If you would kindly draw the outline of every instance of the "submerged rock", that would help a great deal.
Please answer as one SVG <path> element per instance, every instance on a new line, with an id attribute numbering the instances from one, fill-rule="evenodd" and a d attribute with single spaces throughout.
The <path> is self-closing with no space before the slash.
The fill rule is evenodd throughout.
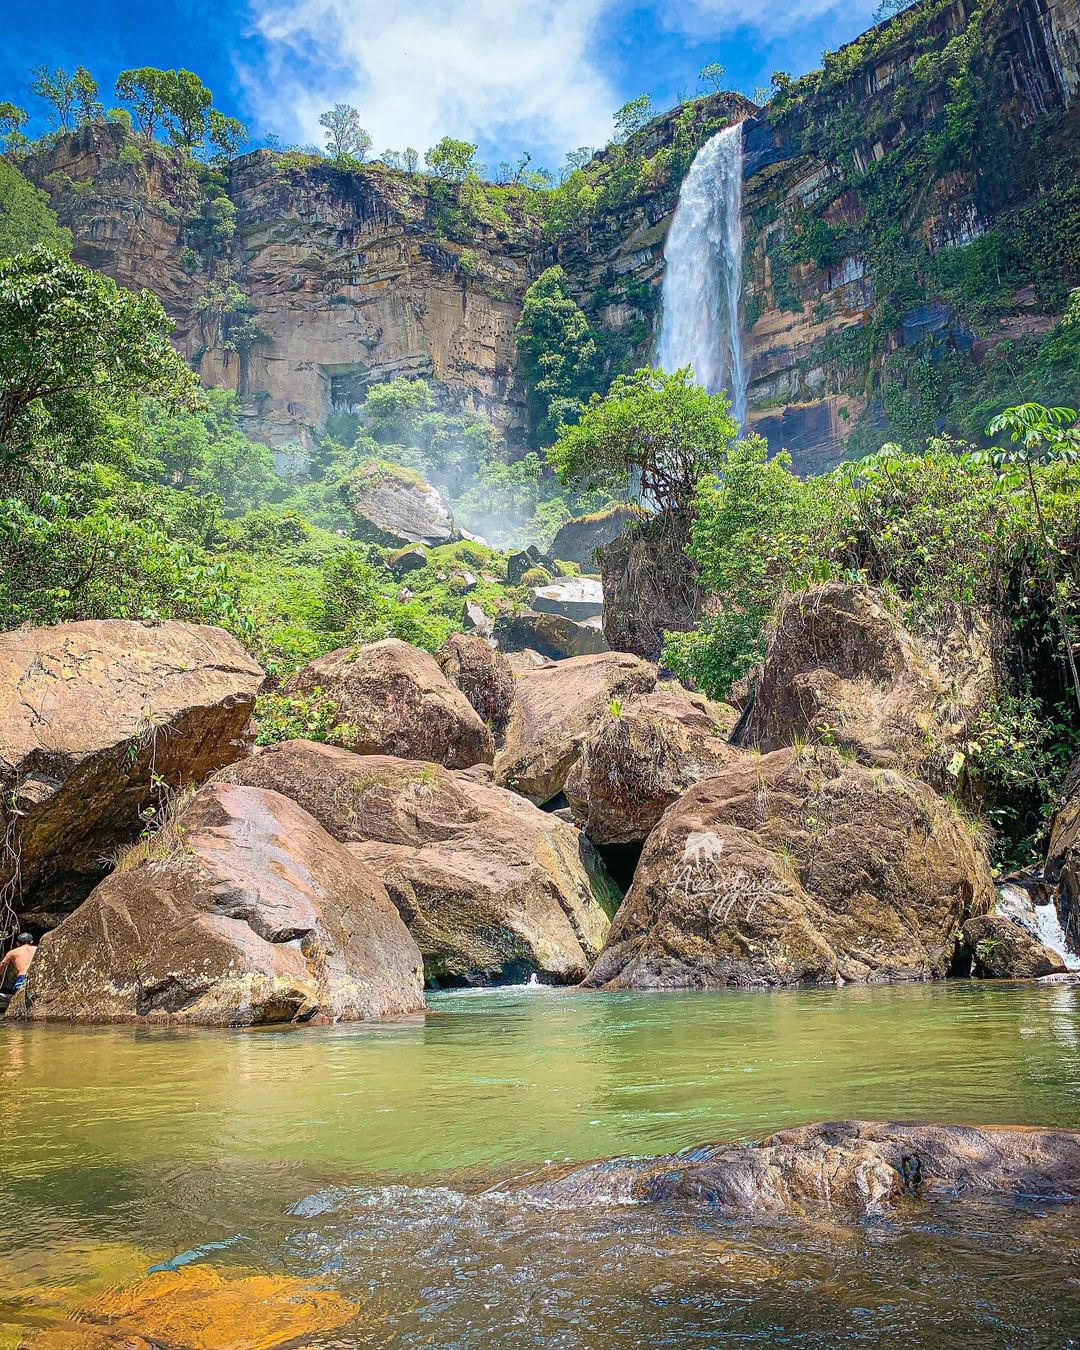
<path id="1" fill-rule="evenodd" d="M 800 1215 L 839 1210 L 859 1216 L 887 1210 L 903 1199 L 950 1199 L 960 1196 L 996 1196 L 1014 1199 L 1075 1200 L 1080 1197 L 1080 1131 L 1014 1127 L 988 1127 L 840 1121 L 785 1130 L 749 1147 L 715 1144 L 666 1158 L 616 1159 L 563 1170 L 563 1174 L 514 1187 L 516 1194 L 546 1203 L 574 1207 L 632 1203 L 727 1210 L 735 1213 Z"/>
<path id="2" fill-rule="evenodd" d="M 632 885 L 587 984 L 612 988 L 688 988 L 934 978 L 948 973 L 961 921 L 989 910 L 996 896 L 987 863 L 964 822 L 930 787 L 885 770 L 872 770 L 845 760 L 835 751 L 821 748 L 741 755 L 689 791 L 667 810 L 645 845 Z"/>
<path id="3" fill-rule="evenodd" d="M 491 732 L 462 692 L 448 681 L 431 654 L 392 637 L 369 645 L 339 649 L 313 660 L 286 683 L 285 693 L 325 698 L 333 704 L 340 726 L 335 740 L 358 754 L 385 754 L 440 763 L 456 769 L 493 760 L 494 748 Z"/>
<path id="4" fill-rule="evenodd" d="M 356 756 L 340 748 L 293 740 L 268 749 L 226 773 L 242 782 L 282 792 L 298 803 L 382 879 L 422 951 L 429 981 L 478 984 L 517 979 L 535 971 L 562 983 L 582 980 L 602 945 L 617 899 L 596 858 L 575 829 L 514 794 L 476 779 L 474 770 L 459 775 L 434 765 L 378 756 Z"/>
<path id="5" fill-rule="evenodd" d="M 983 621 L 959 619 L 935 652 L 914 637 L 871 589 L 831 582 L 792 597 L 781 612 L 758 675 L 753 705 L 739 741 L 768 752 L 804 740 L 822 740 L 853 752 L 861 762 L 911 773 L 939 786 L 946 782 L 946 768 L 972 722 L 990 703 L 998 687 L 989 628 Z"/>
<path id="6" fill-rule="evenodd" d="M 713 775 L 740 753 L 726 741 L 737 717 L 735 710 L 689 693 L 676 685 L 665 685 L 646 695 L 634 696 L 596 718 L 581 743 L 581 754 L 567 780 L 565 790 L 574 814 L 595 844 L 603 846 L 644 842 L 670 804 L 696 783 Z"/>
<path id="7" fill-rule="evenodd" d="M 436 654 L 436 660 L 447 679 L 463 693 L 479 716 L 492 727 L 501 727 L 508 717 L 514 689 L 514 676 L 507 657 L 482 637 L 474 634 L 457 633 L 450 636 Z"/>
<path id="8" fill-rule="evenodd" d="M 595 619 L 582 622 L 559 614 L 525 611 L 517 613 L 505 613 L 499 616 L 494 628 L 494 636 L 503 650 L 510 652 L 529 650 L 538 651 L 553 660 L 563 660 L 571 657 L 595 655 L 608 651 L 600 621 Z"/>
<path id="9" fill-rule="evenodd" d="M 198 782 L 249 751 L 251 711 L 265 674 L 234 638 L 218 628 L 170 621 L 157 624 L 123 620 L 97 620 L 0 634 L 0 839 L 0 890 L 10 887 L 25 900 L 26 912 L 68 910 L 84 898 L 108 869 L 108 857 L 138 835 L 143 810 L 160 805 L 163 792 Z"/>
<path id="10" fill-rule="evenodd" d="M 384 461 L 364 462 L 344 480 L 340 489 L 347 501 L 354 520 L 354 532 L 357 537 L 382 546 L 395 547 L 417 544 L 432 546 L 450 542 L 455 535 L 453 518 L 438 491 L 412 470 Z"/>
<path id="11" fill-rule="evenodd" d="M 43 938 L 22 992 L 14 998 L 7 1016 L 95 1023 L 138 1021 L 228 1026 L 319 1020 L 362 1020 L 422 1011 L 421 956 L 379 879 L 293 801 L 275 792 L 220 782 L 201 788 L 156 835 L 135 847 L 77 910 Z"/>
<path id="12" fill-rule="evenodd" d="M 993 915 L 983 915 L 968 919 L 962 927 L 963 939 L 972 952 L 973 973 L 978 977 L 1001 979 L 1028 979 L 1063 973 L 1067 970 L 1066 963 L 1059 954 L 1034 938 L 1008 917 Z"/>
<path id="13" fill-rule="evenodd" d="M 519 673 L 504 745 L 495 762 L 497 781 L 542 806 L 562 791 L 581 750 L 581 741 L 595 720 L 606 714 L 612 700 L 625 700 L 634 694 L 649 693 L 657 684 L 656 668 L 633 656 L 620 653 L 605 653 L 574 658 Z"/>

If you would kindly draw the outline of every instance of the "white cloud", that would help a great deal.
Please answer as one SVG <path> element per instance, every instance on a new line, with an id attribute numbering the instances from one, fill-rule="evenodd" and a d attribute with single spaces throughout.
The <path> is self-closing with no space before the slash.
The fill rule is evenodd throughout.
<path id="1" fill-rule="evenodd" d="M 266 65 L 258 71 L 243 72 L 251 99 L 264 123 L 303 142 L 322 143 L 318 114 L 337 100 L 354 104 L 374 138 L 374 152 L 411 145 L 422 152 L 446 134 L 480 142 L 480 146 L 526 144 L 555 165 L 569 146 L 607 140 L 613 108 L 621 101 L 589 57 L 597 22 L 610 7 L 611 0 L 252 0 L 254 23 L 266 46 Z"/>

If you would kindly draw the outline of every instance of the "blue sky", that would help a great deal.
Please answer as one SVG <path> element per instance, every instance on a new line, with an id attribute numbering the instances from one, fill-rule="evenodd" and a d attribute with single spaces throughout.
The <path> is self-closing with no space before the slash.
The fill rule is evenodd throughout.
<path id="1" fill-rule="evenodd" d="M 606 141 L 614 108 L 643 92 L 651 94 L 658 110 L 696 92 L 698 69 L 715 60 L 726 66 L 729 86 L 750 94 L 777 68 L 798 74 L 818 64 L 822 50 L 849 40 L 869 25 L 876 0 L 516 0 L 205 0 L 132 4 L 114 0 L 37 0 L 17 6 L 5 0 L 4 42 L 0 48 L 0 95 L 38 112 L 26 91 L 28 69 L 39 63 L 88 66 L 106 89 L 127 65 L 186 66 L 204 77 L 221 109 L 244 120 L 258 136 L 273 133 L 285 143 L 317 142 L 319 112 L 339 100 L 355 103 L 375 139 L 374 151 L 413 145 L 422 152 L 444 133 L 476 141 L 489 165 L 531 149 L 536 163 L 557 167 L 567 149 Z"/>

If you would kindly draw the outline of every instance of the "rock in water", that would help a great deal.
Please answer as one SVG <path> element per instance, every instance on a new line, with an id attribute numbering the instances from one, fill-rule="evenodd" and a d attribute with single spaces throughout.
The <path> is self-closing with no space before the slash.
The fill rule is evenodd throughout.
<path id="1" fill-rule="evenodd" d="M 587 984 L 615 988 L 691 988 L 920 979 L 945 976 L 953 959 L 957 930 L 964 918 L 990 910 L 996 895 L 987 864 L 962 819 L 930 788 L 891 771 L 867 769 L 821 747 L 760 756 L 745 754 L 693 788 L 668 809 L 647 841 L 631 887 Z"/>
<path id="2" fill-rule="evenodd" d="M 201 788 L 162 830 L 132 850 L 76 911 L 43 938 L 24 989 L 14 1000 L 7 1016 L 86 1022 L 145 1021 L 224 1026 L 327 1020 L 361 1020 L 419 1012 L 423 1007 L 420 954 L 379 879 L 294 802 L 275 792 L 220 782 Z"/>
<path id="3" fill-rule="evenodd" d="M 354 518 L 357 537 L 382 546 L 396 547 L 414 544 L 433 546 L 451 541 L 455 535 L 453 518 L 438 491 L 413 470 L 382 461 L 372 461 L 362 464 L 345 479 L 341 488 Z"/>
<path id="4" fill-rule="evenodd" d="M 577 564 L 588 571 L 597 569 L 597 552 L 615 540 L 632 525 L 648 518 L 641 509 L 626 503 L 617 503 L 593 514 L 569 520 L 556 533 L 551 548 L 551 554 L 556 559 Z"/>
<path id="5" fill-rule="evenodd" d="M 0 886 L 22 896 L 25 918 L 35 911 L 65 911 L 81 901 L 107 871 L 107 858 L 138 835 L 143 810 L 160 806 L 164 790 L 199 782 L 247 752 L 251 744 L 250 715 L 265 674 L 234 638 L 220 629 L 171 621 L 157 624 L 123 620 L 98 620 L 0 634 L 0 835 L 8 844 L 0 852 Z"/>
<path id="6" fill-rule="evenodd" d="M 495 761 L 497 781 L 542 806 L 562 791 L 581 750 L 581 741 L 595 720 L 607 713 L 612 700 L 627 700 L 631 695 L 651 692 L 658 678 L 654 667 L 635 657 L 615 652 L 574 658 L 518 674 L 504 746 Z"/>
<path id="7" fill-rule="evenodd" d="M 565 790 L 573 812 L 594 844 L 605 846 L 644 842 L 668 806 L 698 781 L 712 776 L 741 753 L 726 741 L 737 717 L 735 710 L 689 693 L 677 686 L 661 686 L 650 694 L 632 697 L 627 703 L 596 718 L 582 742 L 582 752 L 567 781 Z"/>
<path id="8" fill-rule="evenodd" d="M 494 635 L 502 649 L 511 653 L 527 650 L 537 651 L 553 660 L 563 660 L 571 657 L 595 655 L 609 651 L 600 620 L 594 619 L 583 622 L 558 614 L 527 611 L 516 613 L 502 613 L 495 623 Z"/>
<path id="9" fill-rule="evenodd" d="M 473 634 L 457 633 L 451 635 L 436 654 L 436 660 L 447 679 L 463 693 L 482 720 L 493 727 L 501 727 L 508 717 L 514 688 L 513 673 L 505 654 L 496 650 L 483 637 Z"/>
<path id="10" fill-rule="evenodd" d="M 1063 973 L 1068 969 L 1060 954 L 1035 939 L 1008 917 L 985 915 L 971 918 L 963 924 L 963 939 L 972 952 L 973 973 L 984 978 L 1015 979 L 1028 979 Z"/>
<path id="11" fill-rule="evenodd" d="M 946 767 L 972 721 L 991 701 L 998 686 L 989 630 L 980 620 L 958 621 L 936 654 L 915 638 L 872 590 L 831 582 L 790 598 L 777 621 L 757 682 L 754 702 L 740 742 L 770 751 L 803 739 L 823 739 L 854 752 L 861 762 L 916 774 L 941 787 L 946 781 Z"/>
<path id="12" fill-rule="evenodd" d="M 630 1203 L 724 1210 L 742 1214 L 811 1214 L 835 1210 L 858 1216 L 885 1211 L 902 1199 L 952 1199 L 968 1195 L 1017 1199 L 1074 1200 L 1080 1197 L 1080 1131 L 1031 1128 L 838 1121 L 785 1130 L 751 1146 L 707 1145 L 667 1158 L 617 1159 L 570 1168 L 555 1176 L 515 1187 L 515 1194 L 564 1207 Z"/>
<path id="13" fill-rule="evenodd" d="M 512 793 L 433 765 L 378 756 L 360 757 L 339 748 L 293 740 L 271 748 L 224 772 L 244 782 L 283 793 L 298 803 L 381 877 L 422 951 L 430 981 L 477 984 L 523 978 L 532 971 L 565 983 L 582 979 L 602 945 L 617 899 L 591 851 L 573 828 Z"/>
<path id="14" fill-rule="evenodd" d="M 491 732 L 463 694 L 446 679 L 433 655 L 394 638 L 363 646 L 339 649 L 312 661 L 286 683 L 286 693 L 325 698 L 333 704 L 339 724 L 335 742 L 361 754 L 384 754 L 445 764 L 453 768 L 465 768 L 480 762 L 491 762 L 495 751 Z"/>

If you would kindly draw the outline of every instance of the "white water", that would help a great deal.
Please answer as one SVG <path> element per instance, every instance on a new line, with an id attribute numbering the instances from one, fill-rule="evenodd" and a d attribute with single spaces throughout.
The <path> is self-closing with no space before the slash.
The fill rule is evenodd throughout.
<path id="1" fill-rule="evenodd" d="M 700 149 L 682 185 L 676 212 L 666 241 L 661 320 L 656 360 L 668 372 L 690 365 L 697 381 L 711 393 L 727 390 L 736 419 L 743 424 L 746 402 L 746 379 L 743 364 L 739 311 L 742 279 L 742 225 L 743 132 L 741 123 L 718 133 Z"/>
<path id="2" fill-rule="evenodd" d="M 1065 936 L 1054 902 L 1039 906 L 1034 905 L 1031 896 L 1024 888 L 1011 883 L 1006 883 L 1000 887 L 1000 899 L 995 909 L 996 913 L 1010 918 L 1037 940 L 1060 955 L 1069 970 L 1080 970 L 1080 956 L 1068 950 Z"/>

